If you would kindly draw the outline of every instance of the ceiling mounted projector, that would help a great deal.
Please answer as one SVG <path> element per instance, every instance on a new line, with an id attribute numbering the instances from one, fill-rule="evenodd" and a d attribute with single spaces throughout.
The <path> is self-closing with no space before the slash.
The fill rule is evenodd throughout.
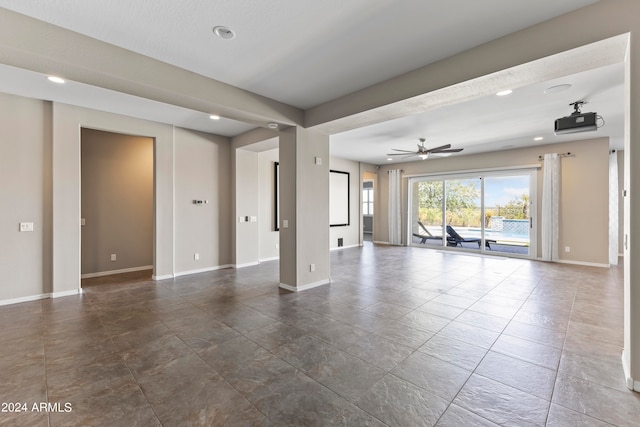
<path id="1" fill-rule="evenodd" d="M 603 119 L 595 113 L 592 112 L 588 113 L 581 113 L 580 109 L 582 105 L 587 103 L 583 101 L 577 101 L 568 105 L 575 107 L 574 108 L 574 112 L 569 116 L 560 118 L 555 121 L 555 134 L 557 135 L 582 132 L 594 131 L 598 129 L 598 121 Z"/>

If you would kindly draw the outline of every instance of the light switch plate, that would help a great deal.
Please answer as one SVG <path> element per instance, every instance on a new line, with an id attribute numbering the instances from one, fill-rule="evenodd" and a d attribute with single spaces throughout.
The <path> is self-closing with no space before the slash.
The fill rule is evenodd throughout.
<path id="1" fill-rule="evenodd" d="M 22 232 L 30 232 L 34 231 L 34 223 L 32 222 L 23 222 L 19 223 L 19 231 Z"/>

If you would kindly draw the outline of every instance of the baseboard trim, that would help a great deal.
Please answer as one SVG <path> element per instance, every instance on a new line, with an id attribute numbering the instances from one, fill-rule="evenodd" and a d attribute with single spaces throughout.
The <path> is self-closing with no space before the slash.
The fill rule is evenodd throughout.
<path id="1" fill-rule="evenodd" d="M 110 275 L 126 273 L 146 270 L 153 269 L 153 265 L 148 265 L 146 266 L 142 266 L 122 269 L 107 271 L 91 273 L 82 274 L 80 279 L 99 277 Z"/>
<path id="2" fill-rule="evenodd" d="M 82 291 L 81 289 L 75 289 L 77 290 L 72 290 L 60 292 L 55 292 L 51 294 L 50 294 L 52 298 L 56 298 L 77 295 L 83 292 Z"/>
<path id="3" fill-rule="evenodd" d="M 178 277 L 188 275 L 208 272 L 233 267 L 232 265 L 228 264 L 227 265 L 223 265 L 204 268 L 174 273 L 173 277 Z"/>
<path id="4" fill-rule="evenodd" d="M 279 260 L 279 256 L 277 257 L 273 257 L 261 259 L 260 258 L 258 262 L 260 263 L 272 261 Z"/>
<path id="5" fill-rule="evenodd" d="M 390 245 L 390 242 L 386 241 L 373 241 L 374 244 L 377 244 Z"/>
<path id="6" fill-rule="evenodd" d="M 81 290 L 71 290 L 69 291 L 40 294 L 4 300 L 0 300 L 0 306 L 10 305 L 15 304 L 34 301 L 45 299 L 62 297 L 76 295 L 81 293 Z"/>
<path id="7" fill-rule="evenodd" d="M 152 280 L 157 281 L 165 280 L 174 278 L 174 275 L 170 274 L 166 275 L 152 275 Z"/>
<path id="8" fill-rule="evenodd" d="M 630 370 L 628 365 L 626 361 L 624 350 L 623 349 L 621 359 L 622 357 L 622 363 L 623 371 L 625 379 L 625 384 L 628 389 L 633 391 L 640 392 L 640 382 L 633 379 L 630 375 Z"/>
<path id="9" fill-rule="evenodd" d="M 259 261 L 256 261 L 252 262 L 239 264 L 235 264 L 231 265 L 231 267 L 237 269 L 253 266 L 259 265 L 260 263 Z"/>
<path id="10" fill-rule="evenodd" d="M 317 287 L 328 284 L 332 281 L 329 279 L 325 279 L 327 280 L 324 280 L 299 286 L 293 286 L 282 283 L 279 284 L 279 287 L 286 290 L 293 292 L 299 292 Z"/>
<path id="11" fill-rule="evenodd" d="M 34 301 L 44 299 L 50 298 L 50 294 L 38 294 L 40 295 L 35 295 L 24 297 L 10 299 L 4 300 L 0 300 L 0 306 L 15 304 L 26 302 Z"/>
<path id="12" fill-rule="evenodd" d="M 603 268 L 610 268 L 610 264 L 595 263 L 578 261 L 568 260 L 558 260 L 554 262 L 565 264 L 571 264 L 576 265 L 587 266 Z"/>

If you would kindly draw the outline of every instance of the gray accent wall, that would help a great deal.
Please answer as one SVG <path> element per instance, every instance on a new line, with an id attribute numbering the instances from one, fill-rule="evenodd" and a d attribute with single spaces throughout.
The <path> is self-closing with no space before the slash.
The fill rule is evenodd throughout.
<path id="1" fill-rule="evenodd" d="M 153 138 L 134 136 L 88 129 L 81 129 L 81 216 L 86 222 L 81 227 L 81 271 L 83 275 L 101 273 L 148 266 L 153 265 Z M 111 254 L 116 255 L 116 260 L 111 260 Z"/>

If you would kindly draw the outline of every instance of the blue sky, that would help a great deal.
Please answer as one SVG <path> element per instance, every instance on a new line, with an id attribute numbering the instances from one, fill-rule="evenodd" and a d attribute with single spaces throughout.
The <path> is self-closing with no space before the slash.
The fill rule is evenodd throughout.
<path id="1" fill-rule="evenodd" d="M 504 206 L 511 200 L 518 198 L 524 194 L 529 194 L 529 178 L 528 174 L 523 176 L 493 177 L 486 177 L 484 182 L 485 190 L 485 207 L 494 207 L 498 205 Z"/>

